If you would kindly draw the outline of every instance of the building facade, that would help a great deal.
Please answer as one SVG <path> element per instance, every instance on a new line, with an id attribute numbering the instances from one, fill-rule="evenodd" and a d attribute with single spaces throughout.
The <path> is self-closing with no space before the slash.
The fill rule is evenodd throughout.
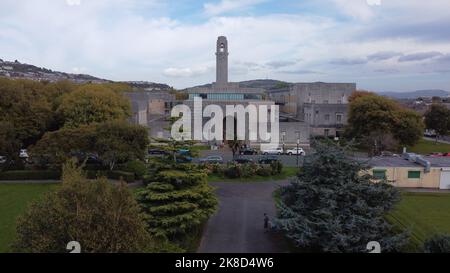
<path id="1" fill-rule="evenodd" d="M 342 134 L 343 128 L 347 123 L 348 100 L 352 93 L 356 91 L 356 83 L 327 83 L 317 82 L 315 83 L 297 83 L 285 88 L 268 91 L 270 98 L 274 100 L 276 104 L 280 105 L 280 111 L 308 124 L 312 135 L 331 136 L 335 136 L 339 137 Z"/>
<path id="2" fill-rule="evenodd" d="M 368 171 L 376 178 L 381 179 L 385 179 L 393 185 L 393 186 L 403 188 L 418 188 L 433 189 L 450 190 L 450 158 L 446 157 L 422 157 L 423 162 L 427 162 L 428 167 L 424 167 L 412 161 L 403 159 L 402 157 L 375 157 L 370 160 L 371 169 Z"/>
<path id="3" fill-rule="evenodd" d="M 270 106 L 275 104 L 274 101 L 265 99 L 266 93 L 264 89 L 258 88 L 244 88 L 235 83 L 228 82 L 228 64 L 229 50 L 227 38 L 221 35 L 217 40 L 216 49 L 216 81 L 209 87 L 201 87 L 191 88 L 187 90 L 189 97 L 184 103 L 193 109 L 194 101 L 195 98 L 202 98 L 202 107 L 204 108 L 210 104 L 219 105 L 225 114 L 227 105 L 241 105 L 245 107 L 251 105 L 255 106 L 259 109 L 260 106 L 267 106 L 270 110 Z M 284 125 L 280 122 L 280 134 L 279 139 L 284 138 L 286 142 L 296 142 L 299 135 L 301 143 L 309 143 L 309 129 L 300 123 L 291 123 L 288 125 Z M 250 145 L 257 145 L 261 141 L 246 141 Z M 247 129 L 250 127 L 247 119 L 245 123 Z M 209 119 L 204 119 L 204 123 Z M 250 135 L 247 131 L 246 136 Z M 224 131 L 226 129 L 224 124 Z M 288 128 L 283 130 L 281 128 Z M 296 132 L 302 132 L 299 134 Z"/>

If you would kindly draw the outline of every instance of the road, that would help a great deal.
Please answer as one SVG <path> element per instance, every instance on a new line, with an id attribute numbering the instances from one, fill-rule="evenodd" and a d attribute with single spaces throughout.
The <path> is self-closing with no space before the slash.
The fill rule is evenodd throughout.
<path id="1" fill-rule="evenodd" d="M 287 181 L 281 182 L 236 183 L 224 182 L 211 183 L 216 189 L 219 200 L 219 208 L 215 215 L 210 218 L 206 226 L 198 252 L 201 253 L 278 253 L 287 252 L 285 239 L 279 234 L 270 233 L 270 232 L 265 233 L 263 226 L 264 213 L 267 213 L 270 218 L 274 217 L 276 213 L 274 201 L 272 195 L 274 190 L 278 188 L 280 185 L 288 183 Z"/>

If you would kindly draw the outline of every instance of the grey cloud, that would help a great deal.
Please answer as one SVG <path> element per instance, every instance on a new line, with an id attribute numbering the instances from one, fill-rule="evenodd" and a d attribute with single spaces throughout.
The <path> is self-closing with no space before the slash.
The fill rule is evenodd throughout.
<path id="1" fill-rule="evenodd" d="M 292 61 L 270 61 L 272 62 L 267 62 L 266 65 L 271 68 L 276 69 L 289 66 L 295 65 L 298 62 Z"/>
<path id="2" fill-rule="evenodd" d="M 281 73 L 286 74 L 325 74 L 322 72 L 311 70 L 304 70 L 300 69 L 298 70 L 292 70 L 280 71 Z"/>
<path id="3" fill-rule="evenodd" d="M 383 52 L 378 52 L 370 55 L 366 58 L 369 60 L 374 61 L 382 61 L 391 59 L 395 57 L 402 56 L 403 56 L 403 53 L 391 51 L 381 51 Z"/>
<path id="4" fill-rule="evenodd" d="M 421 53 L 417 53 L 406 55 L 405 55 L 399 58 L 399 62 L 404 62 L 421 61 L 434 58 L 439 56 L 443 56 L 443 54 L 439 52 L 419 52 Z"/>
<path id="5" fill-rule="evenodd" d="M 367 59 L 361 58 L 343 58 L 339 59 L 336 59 L 331 61 L 330 63 L 334 65 L 358 65 L 365 64 L 368 62 Z"/>

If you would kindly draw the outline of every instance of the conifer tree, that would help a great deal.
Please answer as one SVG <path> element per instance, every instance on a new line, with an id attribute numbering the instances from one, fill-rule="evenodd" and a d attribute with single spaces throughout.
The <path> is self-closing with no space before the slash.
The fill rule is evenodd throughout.
<path id="1" fill-rule="evenodd" d="M 354 160 L 348 157 L 346 149 L 332 144 L 315 143 L 316 153 L 310 155 L 305 158 L 304 166 L 297 179 L 288 186 L 281 188 L 281 200 L 279 205 L 278 218 L 275 222 L 296 245 L 303 250 L 315 252 L 365 252 L 367 244 L 372 241 L 379 241 L 383 252 L 399 251 L 406 242 L 407 233 L 395 234 L 391 225 L 385 220 L 385 216 L 400 199 L 400 192 L 385 181 L 375 181 L 374 177 L 368 173 L 366 164 Z"/>

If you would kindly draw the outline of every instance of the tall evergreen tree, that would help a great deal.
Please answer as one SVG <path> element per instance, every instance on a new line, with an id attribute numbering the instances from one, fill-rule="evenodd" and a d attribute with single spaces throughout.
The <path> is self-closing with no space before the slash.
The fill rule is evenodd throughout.
<path id="1" fill-rule="evenodd" d="M 281 199 L 278 216 L 276 223 L 297 246 L 305 251 L 324 252 L 365 252 L 367 243 L 378 240 L 384 252 L 397 251 L 406 243 L 407 233 L 394 234 L 392 227 L 383 217 L 389 212 L 400 198 L 400 192 L 385 181 L 378 181 L 374 183 L 374 177 L 368 174 L 366 165 L 347 157 L 346 149 L 332 144 L 315 143 L 316 153 L 310 155 L 305 158 L 303 169 L 296 180 L 286 187 L 281 188 Z"/>

